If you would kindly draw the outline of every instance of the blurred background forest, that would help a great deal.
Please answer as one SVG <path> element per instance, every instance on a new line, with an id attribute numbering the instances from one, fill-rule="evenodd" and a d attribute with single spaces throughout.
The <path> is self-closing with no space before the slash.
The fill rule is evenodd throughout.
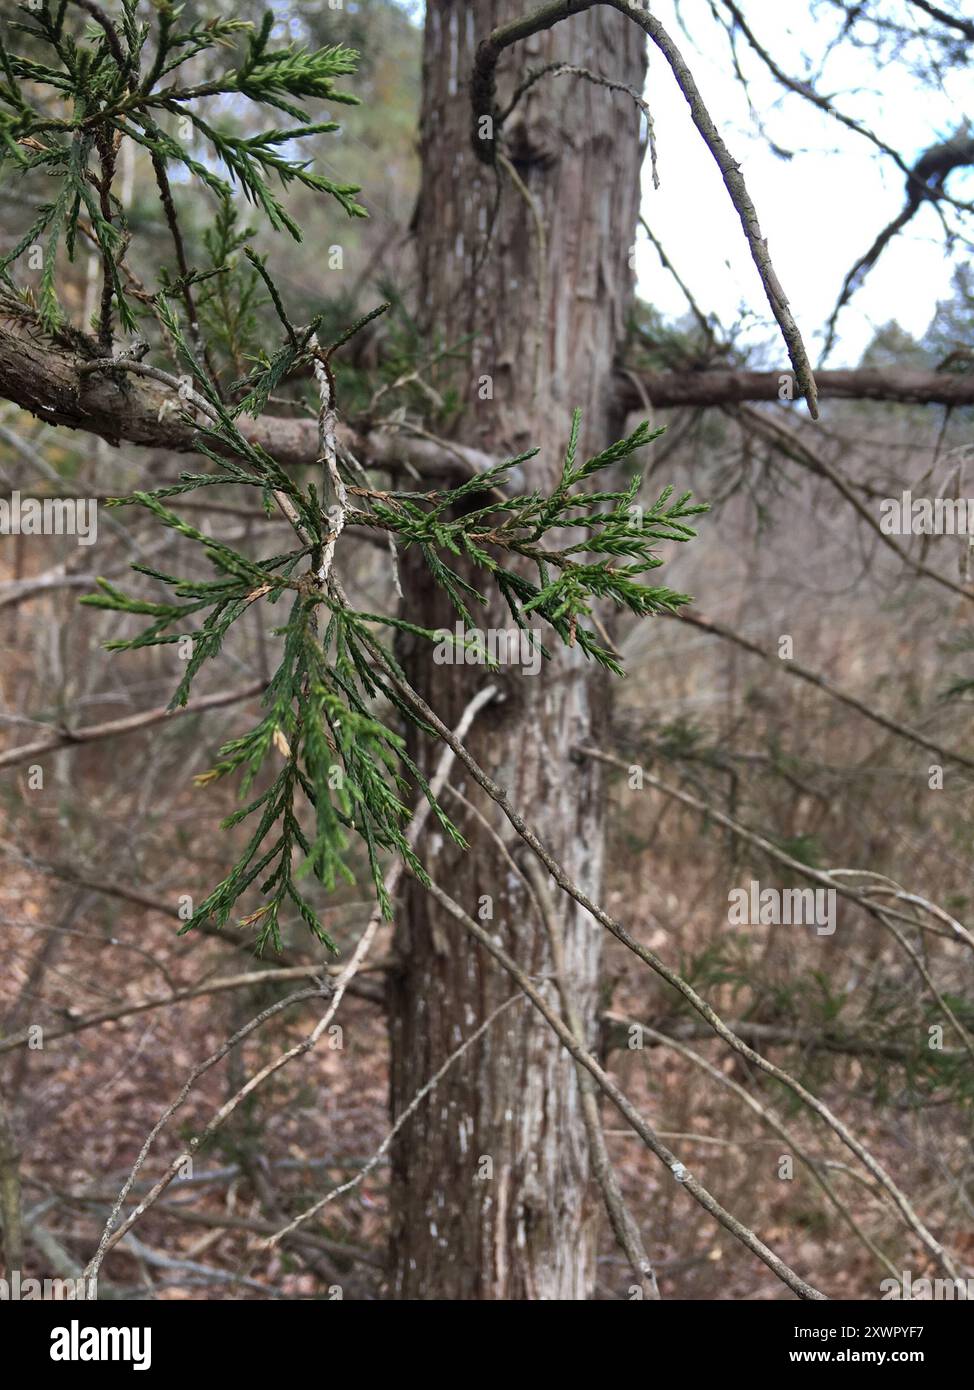
<path id="1" fill-rule="evenodd" d="M 859 891 L 894 884 L 968 925 L 974 919 L 971 706 L 974 694 L 972 555 L 967 536 L 898 537 L 896 554 L 871 523 L 885 497 L 974 497 L 974 409 L 830 401 L 814 434 L 783 424 L 775 406 L 687 407 L 653 412 L 666 432 L 643 452 L 648 479 L 709 502 L 696 542 L 667 555 L 666 583 L 696 597 L 687 620 L 660 618 L 614 634 L 626 662 L 603 752 L 615 761 L 605 896 L 723 1012 L 839 1109 L 968 1265 L 974 1265 L 971 1065 L 953 1035 L 931 1052 L 926 1029 L 942 1019 L 927 976 L 965 1027 L 974 1028 L 971 957 L 946 918 L 901 899 L 896 936 L 857 902 L 842 899 L 834 937 L 801 928 L 729 928 L 726 894 L 740 882 L 793 883 L 786 861 L 871 874 L 847 880 Z M 142 1140 L 192 1068 L 324 957 L 299 921 L 287 929 L 284 956 L 254 959 L 248 929 L 178 936 L 180 921 L 230 865 L 234 837 L 215 828 L 236 806 L 233 785 L 196 786 L 221 745 L 252 722 L 273 639 L 263 614 L 240 624 L 194 693 L 211 707 L 110 738 L 58 742 L 59 731 L 102 725 L 167 704 L 183 666 L 170 646 L 113 656 L 119 616 L 77 605 L 99 576 L 118 581 L 134 561 L 177 574 L 186 542 L 136 509 L 101 508 L 97 546 L 77 546 L 71 537 L 4 537 L 0 544 L 1 736 L 6 752 L 37 743 L 40 751 L 0 767 L 4 868 L 0 893 L 0 1168 L 18 1150 L 26 1268 L 80 1273 Z M 361 1166 L 388 1130 L 383 970 L 392 936 L 356 981 L 339 1037 L 255 1093 L 105 1265 L 100 1296 L 230 1298 L 343 1296 L 381 1299 L 387 1211 L 385 1165 L 272 1253 L 258 1239 Z M 289 305 L 323 305 L 335 332 L 383 299 L 393 307 L 350 346 L 341 378 L 345 418 L 382 408 L 448 436 L 459 405 L 435 362 L 403 382 L 440 347 L 417 340 L 410 228 L 416 197 L 421 17 L 385 0 L 362 0 L 342 11 L 306 0 L 292 7 L 296 35 L 315 46 L 339 40 L 362 51 L 357 106 L 316 159 L 329 177 L 361 184 L 370 219 L 354 222 L 302 189 L 292 195 L 305 240 L 285 248 L 263 233 L 218 221 L 206 196 L 183 197 L 179 210 L 195 265 L 234 263 L 199 299 L 229 294 L 235 331 L 220 346 L 241 377 L 274 317 L 261 281 L 239 252 L 246 238 L 269 255 Z M 794 1144 L 813 1156 L 821 1183 L 776 1180 L 785 1143 L 741 1092 L 775 1105 L 781 1097 L 707 1037 L 666 986 L 636 975 L 631 956 L 609 943 L 600 1044 L 616 1075 L 702 1176 L 792 1264 L 812 1268 L 835 1296 L 873 1299 L 890 1268 L 927 1272 L 927 1255 L 806 1114 L 781 1108 Z M 779 1298 L 776 1281 L 696 1209 L 607 1115 L 609 1146 L 668 1298 Z M 109 497 L 175 478 L 184 460 L 54 428 L 6 403 L 0 406 L 0 488 L 5 495 Z M 638 372 L 766 365 L 767 353 L 695 308 L 665 318 L 651 303 L 661 263 L 643 281 L 623 363 Z M 902 329 L 892 303 L 859 365 L 969 370 L 974 333 L 974 273 L 962 266 L 919 337 Z M 128 272 L 134 291 L 173 256 L 150 163 L 129 144 L 119 183 L 135 236 Z M 248 544 L 273 526 L 244 488 L 185 512 L 207 533 Z M 173 1123 L 175 1136 L 193 1135 L 246 1074 L 240 1049 L 201 1078 Z M 358 885 L 315 900 L 345 954 L 372 910 L 366 867 Z M 361 607 L 382 612 L 395 597 L 384 547 L 361 543 L 348 574 Z M 246 1045 L 250 1071 L 305 1034 L 308 1004 L 276 1017 Z M 39 189 L 7 179 L 0 202 L 0 257 L 21 238 Z M 98 261 L 81 254 L 62 281 L 68 314 L 84 323 L 97 306 Z M 607 1229 L 600 1254 L 599 1298 L 624 1298 L 629 1275 Z M 312 378 L 290 386 L 280 411 L 315 416 Z M 726 819 L 632 781 L 635 765 Z M 19 1045 L 24 1030 L 42 1024 L 44 1050 Z M 640 1050 L 626 1046 L 632 1020 L 650 1029 Z M 256 977 L 208 994 L 214 978 Z M 238 0 L 236 14 L 256 18 L 261 6 Z M 29 766 L 43 765 L 43 787 L 31 786 Z M 196 997 L 152 1008 L 182 990 Z"/>

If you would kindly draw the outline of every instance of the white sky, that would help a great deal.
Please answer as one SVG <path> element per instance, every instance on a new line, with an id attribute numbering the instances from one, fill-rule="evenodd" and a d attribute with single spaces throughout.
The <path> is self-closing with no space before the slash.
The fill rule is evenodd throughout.
<path id="1" fill-rule="evenodd" d="M 797 95 L 785 94 L 741 40 L 737 52 L 752 83 L 751 97 L 773 140 L 796 153 L 790 162 L 777 158 L 754 127 L 725 42 L 701 0 L 684 1 L 680 11 L 699 47 L 694 47 L 675 20 L 672 0 L 660 0 L 652 7 L 688 61 L 706 103 L 746 179 L 774 263 L 814 361 L 821 344 L 820 334 L 849 268 L 904 205 L 904 177 L 887 156 Z M 742 305 L 760 316 L 753 337 L 770 342 L 775 328 L 737 219 L 713 159 L 691 122 L 687 106 L 661 54 L 651 45 L 646 95 L 654 115 L 661 188 L 653 191 L 648 159 L 644 170 L 642 212 L 701 307 L 730 325 Z M 974 117 L 974 84 L 969 73 L 953 73 L 945 91 L 924 90 L 900 65 L 877 71 L 869 54 L 841 46 L 831 60 L 819 89 L 912 162 L 921 151 L 954 132 L 965 116 Z M 839 321 L 840 340 L 827 365 L 854 365 L 876 328 L 893 319 L 917 336 L 927 328 L 937 299 L 949 295 L 952 265 L 968 254 L 960 246 L 951 261 L 944 253 L 941 224 L 933 207 L 926 206 L 888 247 Z M 791 76 L 803 77 L 802 48 L 816 60 L 832 33 L 831 10 L 823 5 L 817 21 L 806 4 L 742 0 L 741 8 L 757 38 Z M 667 314 L 683 314 L 687 302 L 640 231 L 636 259 L 640 294 Z M 948 186 L 955 197 L 974 199 L 974 175 L 957 170 Z M 891 17 L 906 8 L 903 0 L 890 0 L 880 8 Z"/>

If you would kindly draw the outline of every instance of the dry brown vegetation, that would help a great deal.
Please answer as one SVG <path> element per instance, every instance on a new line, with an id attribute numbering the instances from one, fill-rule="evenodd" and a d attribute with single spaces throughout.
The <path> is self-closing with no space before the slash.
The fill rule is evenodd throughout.
<path id="1" fill-rule="evenodd" d="M 877 1158 L 966 1275 L 974 1272 L 971 1148 L 972 692 L 974 603 L 968 537 L 905 537 L 896 554 L 877 531 L 880 500 L 903 492 L 972 496 L 971 407 L 825 401 L 817 427 L 774 404 L 655 411 L 666 432 L 643 452 L 648 491 L 670 484 L 712 504 L 692 544 L 664 548 L 666 583 L 695 597 L 687 616 L 615 623 L 628 677 L 598 687 L 608 717 L 599 748 L 564 750 L 579 760 L 601 757 L 609 813 L 603 903 L 639 940 L 679 970 L 741 1035 L 823 1098 Z M 390 1200 L 386 1157 L 279 1246 L 266 1241 L 299 1213 L 361 1172 L 390 1131 L 387 980 L 403 944 L 388 923 L 319 1044 L 239 1101 L 244 1082 L 310 1034 L 339 968 L 297 918 L 284 924 L 283 952 L 254 957 L 254 922 L 180 935 L 184 920 L 236 861 L 249 830 L 218 828 L 239 804 L 233 781 L 205 781 L 221 746 L 253 726 L 280 645 L 275 610 L 255 602 L 195 684 L 191 710 L 160 718 L 185 667 L 174 644 L 116 653 L 104 644 L 140 632 L 142 619 L 78 605 L 101 577 L 149 599 L 158 587 L 131 564 L 176 574 L 199 566 L 193 545 L 136 507 L 106 507 L 106 499 L 175 480 L 189 456 L 96 439 L 0 404 L 0 494 L 100 498 L 98 544 L 24 535 L 0 540 L 0 852 L 0 1216 L 8 1268 L 75 1278 L 87 1264 L 148 1133 L 210 1057 L 141 1166 L 132 1195 L 143 1196 L 232 1097 L 229 1117 L 104 1262 L 99 1296 L 151 1299 L 387 1298 Z M 878 1299 L 882 1278 L 942 1272 L 874 1178 L 791 1094 L 714 1038 L 677 994 L 610 939 L 598 1012 L 598 1053 L 608 1071 L 688 1168 L 791 1267 L 836 1298 Z M 323 262 L 339 221 L 302 191 L 296 201 L 311 234 L 281 265 L 280 287 L 290 305 L 318 303 L 324 278 L 336 329 L 389 294 L 394 310 L 350 348 L 341 381 L 350 429 L 381 396 L 383 418 L 449 437 L 461 416 L 453 363 L 416 338 L 417 273 L 411 243 L 418 36 L 379 4 L 361 11 L 365 33 L 375 24 L 376 55 L 362 78 L 368 101 L 336 156 L 340 175 L 382 182 L 370 222 L 343 233 L 347 272 L 331 282 Z M 605 1102 L 601 1108 L 611 1157 L 666 1299 L 762 1300 L 789 1297 L 780 1281 L 694 1203 Z M 642 305 L 624 357 L 635 373 L 742 368 L 743 355 L 692 319 L 664 325 Z M 753 880 L 785 888 L 803 883 L 842 887 L 834 935 L 806 926 L 729 926 L 728 891 Z M 185 518 L 254 557 L 283 548 L 288 526 L 260 508 L 258 489 L 222 487 L 179 500 Z M 887 326 L 863 365 L 936 372 L 948 352 L 968 345 L 974 317 L 970 280 L 921 345 Z M 378 613 L 395 607 L 394 578 L 383 539 L 351 530 L 343 536 L 343 578 L 355 606 Z M 148 284 L 170 250 L 148 162 L 138 155 L 123 173 L 136 238 L 131 263 Z M 375 903 L 362 847 L 351 856 L 358 881 L 329 894 L 308 878 L 308 895 L 347 961 Z M 634 1277 L 604 1218 L 593 1185 L 590 1218 L 600 1221 L 597 1299 L 629 1298 Z M 100 267 L 84 258 L 65 272 L 62 300 L 73 324 L 90 317 Z M 313 423 L 318 402 L 306 373 L 276 412 Z M 0 252 L 17 241 L 25 212 L 15 198 L 0 209 Z M 490 832 L 514 843 L 496 806 L 487 802 Z M 227 1051 L 227 1040 L 269 1009 L 267 1020 Z M 185 216 L 194 237 L 207 227 L 202 203 Z M 553 424 L 543 449 L 559 456 L 564 432 Z M 401 460 L 374 479 L 402 483 Z M 485 673 L 469 668 L 471 695 Z M 253 892 L 236 918 L 260 906 Z"/>

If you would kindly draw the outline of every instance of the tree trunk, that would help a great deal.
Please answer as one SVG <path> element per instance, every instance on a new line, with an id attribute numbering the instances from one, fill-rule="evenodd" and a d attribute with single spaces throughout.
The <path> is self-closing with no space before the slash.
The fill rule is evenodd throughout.
<path id="1" fill-rule="evenodd" d="M 530 199 L 507 170 L 482 165 L 471 150 L 469 80 L 477 42 L 523 9 L 513 0 L 428 0 L 423 71 L 422 182 L 416 220 L 422 327 L 430 344 L 466 344 L 435 376 L 456 389 L 460 410 L 455 438 L 501 457 L 538 444 L 543 452 L 526 466 L 527 486 L 549 488 L 559 475 L 573 407 L 584 410 L 579 457 L 598 450 L 621 430 L 611 377 L 633 292 L 630 256 L 637 214 L 641 148 L 638 110 L 626 96 L 570 75 L 547 75 L 523 98 L 504 128 L 506 151 Z M 589 1190 L 589 1162 L 574 1066 L 528 1005 L 515 1004 L 449 1072 L 404 1129 L 393 1156 L 391 1286 L 394 1297 L 428 1299 L 587 1299 L 593 1294 L 596 1208 Z M 535 676 L 512 665 L 494 676 L 482 665 L 433 665 L 429 645 L 405 640 L 400 651 L 411 680 L 451 726 L 475 692 L 493 680 L 504 697 L 482 713 L 468 742 L 475 757 L 510 793 L 588 894 L 598 897 L 601 885 L 603 796 L 597 767 L 572 756 L 576 745 L 597 737 L 607 681 L 546 635 L 554 659 Z M 512 993 L 511 983 L 416 885 L 409 886 L 396 934 L 398 965 L 390 984 L 392 1054 L 391 1105 L 395 1116 L 481 1019 Z M 445 805 L 472 844 L 466 853 L 434 834 L 420 848 L 427 869 L 472 915 L 480 917 L 535 978 L 551 971 L 547 939 L 527 887 L 481 821 L 449 795 Z M 507 52 L 500 63 L 498 93 L 502 108 L 528 70 L 555 61 L 578 64 L 642 90 L 645 67 L 643 34 L 616 12 L 598 6 Z M 600 928 L 566 899 L 558 907 L 567 971 L 581 1016 L 593 1033 L 601 953 Z M 408 555 L 404 573 L 412 616 L 425 626 L 452 628 L 457 617 L 419 559 Z M 459 768 L 451 781 L 508 844 L 510 827 Z M 499 607 L 484 611 L 480 626 L 508 627 L 511 619 Z"/>

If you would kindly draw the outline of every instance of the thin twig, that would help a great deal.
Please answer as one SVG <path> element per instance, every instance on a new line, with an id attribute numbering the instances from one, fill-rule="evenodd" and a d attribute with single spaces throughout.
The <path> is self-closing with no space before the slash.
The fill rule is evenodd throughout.
<path id="1" fill-rule="evenodd" d="M 184 715 L 198 713 L 244 701 L 260 693 L 266 685 L 260 680 L 237 691 L 221 691 L 189 700 L 186 705 L 175 709 L 163 706 L 95 725 L 91 725 L 72 730 L 64 729 L 58 730 L 49 737 L 0 753 L 0 768 L 11 766 L 40 757 L 64 747 L 95 742 L 132 733 L 161 722 L 166 722 Z"/>
<path id="2" fill-rule="evenodd" d="M 669 1047 L 737 1096 L 793 1151 L 857 1238 L 889 1274 L 899 1279 L 899 1272 L 890 1260 L 858 1223 L 847 1205 L 837 1194 L 829 1181 L 819 1170 L 819 1165 L 804 1149 L 799 1142 L 773 1111 L 763 1105 L 742 1086 L 716 1066 L 690 1048 L 672 1038 L 647 1027 L 642 1030 L 646 1036 L 664 1046 Z"/>
<path id="3" fill-rule="evenodd" d="M 816 672 L 794 661 L 780 662 L 765 648 L 722 624 L 686 609 L 670 615 L 688 626 L 731 642 L 767 662 L 776 664 L 785 673 L 807 682 L 886 730 L 933 753 L 943 762 L 954 762 L 974 771 L 974 759 L 948 749 L 915 730 L 875 710 L 856 697 L 840 689 Z"/>
<path id="4" fill-rule="evenodd" d="M 550 1007 L 540 992 L 507 952 L 443 890 L 432 881 L 424 886 L 449 914 L 496 960 L 527 996 L 569 1053 L 593 1078 L 601 1090 L 616 1107 L 650 1150 L 665 1164 L 674 1178 L 710 1215 L 754 1253 L 800 1298 L 822 1301 L 827 1297 L 795 1273 L 747 1227 L 724 1208 L 660 1139 L 594 1057 L 578 1043 L 569 1028 Z"/>
<path id="5" fill-rule="evenodd" d="M 323 986 L 319 984 L 316 988 L 298 991 L 271 1005 L 237 1031 L 212 1054 L 191 1071 L 174 1101 L 170 1104 L 150 1131 L 130 1172 L 117 1197 L 107 1221 L 97 1251 L 83 1273 L 86 1279 L 96 1279 L 106 1254 L 124 1238 L 144 1212 L 153 1204 L 185 1167 L 201 1144 L 210 1136 L 216 1126 L 211 1126 L 190 1140 L 185 1151 L 172 1161 L 165 1174 L 120 1225 L 116 1226 L 123 1204 L 159 1133 L 185 1101 L 196 1081 L 220 1061 L 237 1045 L 269 1019 L 295 1003 L 321 996 Z"/>
<path id="6" fill-rule="evenodd" d="M 266 1247 L 271 1248 L 291 1236 L 307 1221 L 314 1218 L 325 1206 L 357 1187 L 382 1160 L 396 1136 L 411 1116 L 435 1089 L 444 1076 L 480 1037 L 484 1035 L 496 1019 L 513 1004 L 521 1001 L 523 996 L 516 993 L 492 1011 L 488 1016 L 460 1045 L 453 1050 L 438 1069 L 416 1092 L 374 1152 L 354 1176 L 330 1191 L 263 1242 Z"/>

